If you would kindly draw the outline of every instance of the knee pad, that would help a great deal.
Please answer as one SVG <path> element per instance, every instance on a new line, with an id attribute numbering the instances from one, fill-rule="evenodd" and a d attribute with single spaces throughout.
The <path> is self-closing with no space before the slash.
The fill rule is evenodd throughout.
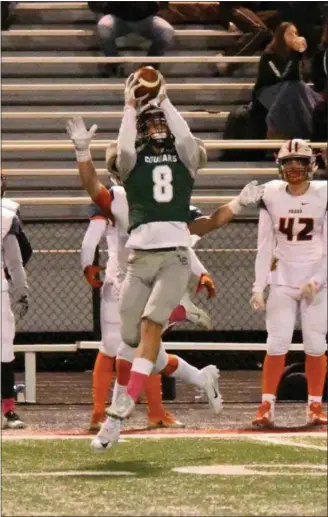
<path id="1" fill-rule="evenodd" d="M 326 339 L 326 335 L 318 332 L 312 331 L 309 335 L 305 335 L 305 337 L 303 333 L 303 338 L 304 350 L 307 355 L 314 356 L 320 356 L 326 353 L 327 347 Z"/>
<path id="2" fill-rule="evenodd" d="M 117 359 L 123 359 L 131 363 L 132 363 L 134 358 L 135 348 L 130 347 L 130 346 L 123 342 L 121 342 L 118 348 L 117 355 Z"/>
<path id="3" fill-rule="evenodd" d="M 13 369 L 14 362 L 13 361 L 9 362 L 1 362 L 1 398 L 3 399 L 14 398 L 14 367 Z"/>
<path id="4" fill-rule="evenodd" d="M 271 337 L 269 336 L 267 340 L 267 353 L 270 355 L 284 355 L 288 352 L 290 344 L 284 340 L 276 337 Z"/>
<path id="5" fill-rule="evenodd" d="M 118 323 L 117 325 L 111 324 L 107 324 L 102 327 L 102 331 L 101 342 L 99 349 L 102 353 L 106 355 L 114 358 L 117 354 L 119 346 L 122 340 L 120 330 L 120 326 Z"/>

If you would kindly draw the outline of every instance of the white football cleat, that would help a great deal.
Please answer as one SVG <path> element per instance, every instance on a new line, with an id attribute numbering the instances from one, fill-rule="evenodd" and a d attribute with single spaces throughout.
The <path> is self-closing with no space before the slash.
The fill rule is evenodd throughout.
<path id="1" fill-rule="evenodd" d="M 102 425 L 96 437 L 92 440 L 91 444 L 91 448 L 96 452 L 102 452 L 109 449 L 119 441 L 121 425 L 121 420 L 112 418 L 108 418 Z"/>
<path id="2" fill-rule="evenodd" d="M 219 389 L 219 370 L 214 365 L 210 365 L 200 370 L 200 374 L 204 379 L 204 384 L 203 388 L 208 398 L 209 403 L 215 414 L 219 414 L 223 408 L 222 398 Z"/>
<path id="3" fill-rule="evenodd" d="M 110 417 L 122 420 L 128 417 L 133 411 L 135 407 L 135 403 L 133 399 L 127 393 L 123 393 L 118 396 L 116 401 L 111 404 L 111 406 L 106 409 L 106 414 Z"/>
<path id="4" fill-rule="evenodd" d="M 213 328 L 212 324 L 211 319 L 207 313 L 203 310 L 198 307 L 192 302 L 188 293 L 185 293 L 180 303 L 181 306 L 185 308 L 186 314 L 186 320 L 198 326 L 200 326 L 208 330 Z"/>

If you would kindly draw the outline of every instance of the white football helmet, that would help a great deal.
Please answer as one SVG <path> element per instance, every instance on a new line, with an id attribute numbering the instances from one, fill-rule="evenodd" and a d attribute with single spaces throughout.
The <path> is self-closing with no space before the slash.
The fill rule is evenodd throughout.
<path id="1" fill-rule="evenodd" d="M 295 183 L 311 179 L 316 168 L 315 165 L 315 157 L 310 146 L 305 140 L 299 139 L 292 139 L 283 143 L 279 151 L 277 159 L 277 163 L 279 167 L 279 174 L 285 181 Z"/>

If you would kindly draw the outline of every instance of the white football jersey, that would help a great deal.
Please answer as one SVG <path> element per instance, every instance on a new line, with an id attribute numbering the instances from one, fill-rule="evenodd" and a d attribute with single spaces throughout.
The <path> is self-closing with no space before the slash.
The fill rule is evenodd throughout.
<path id="1" fill-rule="evenodd" d="M 15 203 L 14 205 L 10 205 L 7 203 L 7 199 L 5 204 L 3 199 L 1 199 L 1 243 L 0 252 L 1 274 L 1 291 L 8 291 L 9 285 L 8 287 L 8 282 L 6 278 L 4 270 L 5 266 L 3 258 L 3 242 L 5 237 L 6 237 L 10 230 L 17 211 L 19 205 Z"/>
<path id="2" fill-rule="evenodd" d="M 263 226 L 259 230 L 262 234 L 263 241 L 269 237 L 264 232 L 272 232 L 273 241 L 272 246 L 272 262 L 269 283 L 280 285 L 286 285 L 297 288 L 302 286 L 315 276 L 326 249 L 325 234 L 324 228 L 327 223 L 327 181 L 311 181 L 308 189 L 303 195 L 297 196 L 291 195 L 287 190 L 287 183 L 280 180 L 273 180 L 266 185 L 262 203 L 262 208 L 266 209 L 271 221 L 271 228 Z M 259 246 L 262 237 L 259 235 Z"/>

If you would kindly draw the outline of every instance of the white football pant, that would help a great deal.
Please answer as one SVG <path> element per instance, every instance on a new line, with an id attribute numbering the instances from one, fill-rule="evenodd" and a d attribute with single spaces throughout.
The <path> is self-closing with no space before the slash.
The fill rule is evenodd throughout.
<path id="1" fill-rule="evenodd" d="M 9 294 L 6 290 L 5 292 L 1 292 L 1 358 L 1 362 L 8 363 L 14 361 L 14 350 L 13 345 L 15 334 L 15 321 L 13 313 L 11 308 Z"/>
<path id="2" fill-rule="evenodd" d="M 319 291 L 311 303 L 304 299 L 299 301 L 300 290 L 286 286 L 271 285 L 266 308 L 266 326 L 268 334 L 267 343 L 267 351 L 269 355 L 282 355 L 287 353 L 289 346 L 292 342 L 292 337 L 296 322 L 297 314 L 300 310 L 304 350 L 306 354 L 314 356 L 319 356 L 325 353 L 327 346 L 326 342 L 327 324 L 327 288 L 324 288 Z"/>

